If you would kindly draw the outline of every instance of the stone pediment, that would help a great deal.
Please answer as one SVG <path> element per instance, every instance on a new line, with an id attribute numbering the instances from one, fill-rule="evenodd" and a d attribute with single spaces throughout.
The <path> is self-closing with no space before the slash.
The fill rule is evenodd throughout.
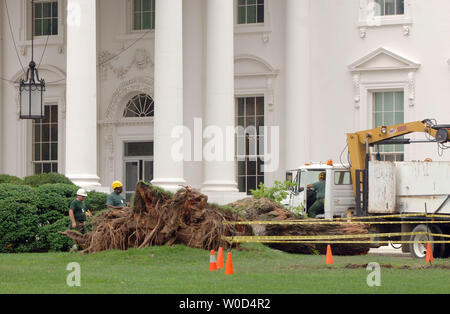
<path id="1" fill-rule="evenodd" d="M 379 71 L 380 70 L 405 70 L 418 69 L 421 65 L 395 53 L 384 48 L 379 48 L 373 52 L 361 58 L 350 65 L 349 68 L 351 72 Z"/>
<path id="2" fill-rule="evenodd" d="M 258 57 L 250 55 L 237 55 L 235 59 L 234 67 L 236 76 L 276 76 L 278 73 L 278 71 L 274 69 L 271 65 L 264 60 Z"/>

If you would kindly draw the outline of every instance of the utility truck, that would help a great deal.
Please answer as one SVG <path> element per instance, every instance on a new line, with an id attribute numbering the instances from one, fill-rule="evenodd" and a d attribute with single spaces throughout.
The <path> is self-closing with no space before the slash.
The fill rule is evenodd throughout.
<path id="1" fill-rule="evenodd" d="M 429 118 L 425 120 L 388 126 L 381 126 L 373 129 L 347 134 L 348 154 L 349 158 L 348 163 L 334 164 L 331 160 L 325 163 L 309 163 L 286 172 L 286 179 L 296 183 L 285 201 L 286 206 L 292 208 L 302 208 L 307 214 L 316 197 L 316 192 L 309 185 L 319 180 L 319 173 L 326 172 L 325 193 L 323 211 L 317 213 L 316 218 L 331 219 L 349 217 L 367 217 L 367 221 L 371 221 L 378 215 L 380 224 L 371 224 L 370 231 L 374 233 L 419 233 L 395 238 L 386 236 L 373 239 L 374 247 L 381 246 L 375 241 L 385 241 L 393 239 L 410 242 L 402 245 L 402 252 L 411 252 L 412 256 L 420 258 L 426 255 L 426 245 L 423 241 L 445 241 L 450 239 L 443 236 L 439 237 L 432 234 L 450 235 L 450 161 L 433 161 L 428 158 L 422 161 L 381 161 L 379 155 L 371 153 L 370 148 L 378 145 L 424 143 L 435 143 L 442 150 L 450 147 L 445 145 L 450 142 L 450 125 L 439 125 Z M 450 252 L 450 243 L 431 243 L 434 257 L 448 257 Z M 403 136 L 415 132 L 425 133 L 427 139 L 421 140 L 408 139 Z"/>

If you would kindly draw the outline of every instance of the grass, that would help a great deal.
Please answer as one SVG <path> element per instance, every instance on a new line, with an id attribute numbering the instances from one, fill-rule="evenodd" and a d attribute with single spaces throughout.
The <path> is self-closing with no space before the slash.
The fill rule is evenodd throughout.
<path id="1" fill-rule="evenodd" d="M 0 254 L 0 293 L 105 293 L 198 294 L 282 294 L 315 293 L 450 293 L 448 279 L 450 264 L 450 259 L 435 259 L 432 269 L 424 268 L 426 261 L 409 258 L 378 256 L 372 255 L 344 257 L 334 255 L 334 266 L 325 266 L 325 255 L 296 255 L 273 250 L 259 244 L 246 244 L 243 250 L 232 250 L 235 275 L 225 275 L 223 270 L 208 272 L 209 252 L 182 246 L 166 247 L 151 247 L 143 249 L 131 249 L 127 251 L 110 251 L 87 255 L 75 253 Z M 365 281 L 370 272 L 363 265 L 374 261 L 381 265 L 381 287 L 369 287 Z M 81 287 L 69 287 L 66 283 L 66 277 L 72 272 L 65 269 L 70 262 L 78 262 L 81 268 Z M 352 269 L 348 268 L 349 263 L 362 266 Z M 406 265 L 410 269 L 401 269 Z"/>

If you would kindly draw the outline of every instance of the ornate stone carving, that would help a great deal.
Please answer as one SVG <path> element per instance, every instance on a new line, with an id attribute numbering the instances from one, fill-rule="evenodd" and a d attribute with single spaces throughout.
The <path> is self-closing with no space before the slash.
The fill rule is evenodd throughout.
<path id="1" fill-rule="evenodd" d="M 408 25 L 403 25 L 403 35 L 405 36 L 409 36 L 410 34 L 410 26 Z"/>
<path id="2" fill-rule="evenodd" d="M 360 27 L 359 30 L 359 34 L 360 38 L 365 38 L 367 35 L 367 28 L 365 27 Z"/>
<path id="3" fill-rule="evenodd" d="M 360 100 L 361 100 L 360 89 L 360 75 L 358 74 L 354 74 L 353 77 L 353 81 L 354 99 L 354 103 L 355 108 L 359 108 Z"/>
<path id="4" fill-rule="evenodd" d="M 409 102 L 409 106 L 413 107 L 415 104 L 415 72 L 409 72 L 408 75 L 408 91 L 409 97 L 408 95 Z"/>
<path id="5" fill-rule="evenodd" d="M 138 70 L 143 71 L 149 66 L 153 67 L 153 62 L 151 57 L 149 53 L 146 49 L 141 48 L 136 50 L 134 55 L 132 59 L 129 64 L 125 66 L 121 65 L 115 66 L 112 61 L 117 62 L 119 56 L 114 56 L 111 52 L 107 51 L 103 51 L 99 53 L 98 58 L 98 62 L 100 69 L 100 75 L 103 81 L 107 79 L 108 70 L 114 73 L 118 79 L 123 80 L 128 72 L 134 67 Z"/>

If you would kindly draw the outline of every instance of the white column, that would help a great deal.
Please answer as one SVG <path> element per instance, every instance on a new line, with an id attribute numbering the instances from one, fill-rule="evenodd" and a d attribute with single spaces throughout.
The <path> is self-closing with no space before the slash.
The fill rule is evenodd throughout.
<path id="1" fill-rule="evenodd" d="M 66 106 L 66 133 L 65 144 L 66 148 L 65 163 L 65 175 L 77 185 L 87 188 L 94 188 L 100 185 L 97 173 L 97 81 L 96 54 L 96 0 L 67 0 L 67 53 Z"/>
<path id="2" fill-rule="evenodd" d="M 172 150 L 180 140 L 171 136 L 173 129 L 183 125 L 183 42 L 182 37 L 183 33 L 182 22 L 182 0 L 156 0 L 155 35 L 155 89 L 154 136 L 154 179 L 152 183 L 173 192 L 181 187 L 178 186 L 186 183 L 183 177 L 183 161 L 172 154 Z"/>
<path id="3" fill-rule="evenodd" d="M 285 124 L 284 133 L 286 153 L 285 156 L 285 165 L 286 169 L 292 169 L 300 165 L 309 160 L 311 119 L 310 98 L 310 17 L 310 0 L 286 0 L 285 59 Z"/>
<path id="4" fill-rule="evenodd" d="M 235 152 L 234 135 L 226 140 L 227 134 L 226 128 L 234 128 L 235 122 L 234 77 L 234 38 L 233 1 L 215 0 L 207 0 L 206 5 L 206 47 L 205 94 L 204 123 L 205 131 L 214 129 L 219 133 L 214 133 L 211 138 L 204 138 L 204 147 L 208 148 L 208 143 L 215 139 L 219 145 L 217 149 L 222 152 L 213 160 L 205 154 L 208 150 L 204 150 L 204 181 L 202 191 L 210 196 L 231 194 L 238 192 L 236 180 L 235 161 L 230 159 L 234 159 Z"/>

